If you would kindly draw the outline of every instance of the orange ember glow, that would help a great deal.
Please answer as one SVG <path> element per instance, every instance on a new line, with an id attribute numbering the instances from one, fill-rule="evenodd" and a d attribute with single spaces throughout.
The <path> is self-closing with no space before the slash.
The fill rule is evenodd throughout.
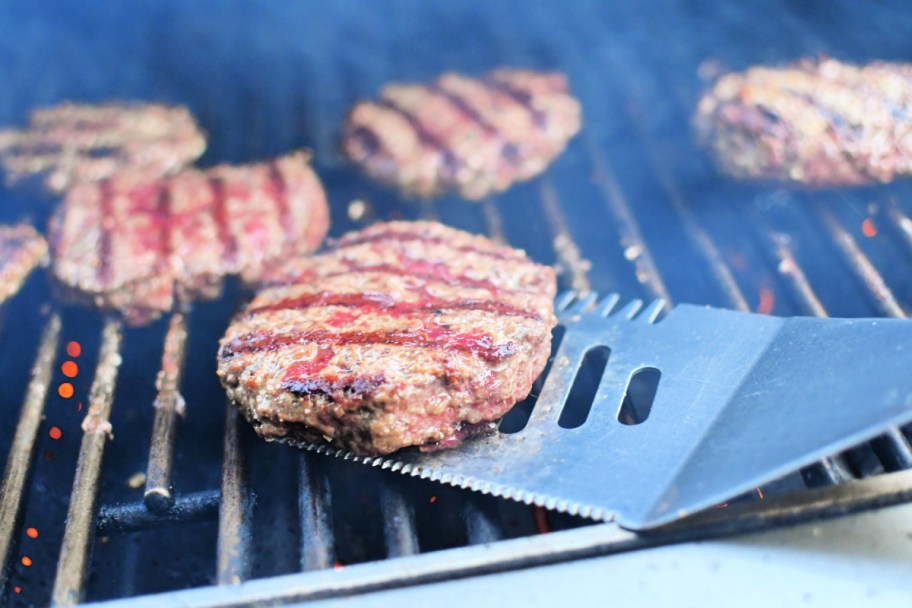
<path id="1" fill-rule="evenodd" d="M 542 507 L 537 506 L 533 508 L 533 516 L 537 533 L 544 534 L 551 531 L 547 516 L 547 511 Z"/>
<path id="2" fill-rule="evenodd" d="M 39 534 L 37 529 L 33 527 L 29 527 L 26 531 L 26 535 L 30 538 L 34 539 L 38 538 Z"/>
<path id="3" fill-rule="evenodd" d="M 437 496 L 433 495 L 429 498 L 429 502 L 432 504 L 436 502 L 437 500 Z"/>
<path id="4" fill-rule="evenodd" d="M 32 560 L 30 557 L 26 556 L 22 556 L 21 561 L 22 565 L 26 567 L 30 567 L 32 564 Z"/>
<path id="5" fill-rule="evenodd" d="M 877 236 L 878 232 L 877 228 L 871 218 L 866 218 L 862 224 L 862 231 L 865 237 L 872 238 Z"/>
<path id="6" fill-rule="evenodd" d="M 345 566 L 344 564 L 338 561 L 337 560 L 334 564 L 334 570 L 342 570 Z"/>
<path id="7" fill-rule="evenodd" d="M 773 291 L 766 287 L 760 288 L 759 297 L 759 302 L 757 308 L 757 312 L 761 314 L 770 314 L 773 312 L 775 305 L 775 295 Z"/>
<path id="8" fill-rule="evenodd" d="M 22 587 L 20 586 L 15 586 L 13 590 L 14 590 L 14 593 L 19 594 L 21 593 L 22 589 Z"/>
<path id="9" fill-rule="evenodd" d="M 58 388 L 58 392 L 59 396 L 65 399 L 71 398 L 74 394 L 74 388 L 72 384 L 68 382 L 63 382 Z"/>
<path id="10" fill-rule="evenodd" d="M 66 361 L 61 365 L 61 370 L 64 375 L 69 378 L 75 378 L 78 374 L 78 366 L 75 362 L 71 361 Z"/>
<path id="11" fill-rule="evenodd" d="M 78 342 L 74 341 L 70 341 L 66 347 L 66 352 L 68 356 L 75 358 L 79 357 L 81 353 L 81 346 Z"/>
<path id="12" fill-rule="evenodd" d="M 54 440 L 59 440 L 62 436 L 62 432 L 60 428 L 56 426 L 52 426 L 48 431 L 50 438 Z"/>
<path id="13" fill-rule="evenodd" d="M 759 499 L 763 500 L 764 498 L 763 492 L 762 491 L 760 487 L 756 488 L 756 491 L 758 495 Z"/>

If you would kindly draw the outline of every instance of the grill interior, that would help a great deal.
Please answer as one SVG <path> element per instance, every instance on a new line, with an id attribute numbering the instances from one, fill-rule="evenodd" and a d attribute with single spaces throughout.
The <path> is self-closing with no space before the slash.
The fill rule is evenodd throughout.
<path id="1" fill-rule="evenodd" d="M 322 1 L 265 5 L 152 2 L 105 6 L 77 2 L 50 13 L 25 1 L 0 6 L 0 57 L 9 85 L 0 90 L 0 123 L 22 123 L 31 108 L 64 100 L 150 99 L 189 105 L 211 137 L 204 163 L 252 161 L 302 146 L 310 147 L 332 203 L 333 236 L 383 218 L 432 218 L 521 247 L 540 262 L 559 265 L 561 288 L 783 314 L 904 317 L 912 304 L 912 209 L 909 183 L 814 192 L 722 180 L 693 144 L 688 121 L 708 74 L 824 53 L 845 60 L 909 60 L 904 17 L 882 2 L 876 8 L 840 2 L 715 4 L 657 1 L 653 9 L 596 2 L 557 6 L 474 2 L 337 3 Z M 126 329 L 87 310 L 58 306 L 40 272 L 2 312 L 0 406 L 10 422 L 0 438 L 0 456 L 8 461 L 0 527 L 7 568 L 4 600 L 13 606 L 103 600 L 315 570 L 345 571 L 356 564 L 591 525 L 582 519 L 460 491 L 258 441 L 226 403 L 213 371 L 217 341 L 245 292 L 230 282 L 224 296 L 142 329 Z M 337 155 L 336 130 L 352 101 L 375 94 L 386 80 L 426 80 L 447 69 L 476 73 L 500 65 L 564 70 L 583 104 L 584 130 L 543 177 L 475 205 L 448 196 L 432 202 L 404 201 L 362 178 Z M 725 508 L 650 536 L 636 536 L 601 524 L 587 542 L 553 533 L 532 551 L 539 562 L 740 530 L 910 498 L 912 457 L 908 430 L 899 429 L 741 498 Z M 502 542 L 503 552 L 475 562 L 425 556 L 429 579 L 523 565 Z M 43 227 L 53 203 L 33 194 L 2 189 L 0 211 L 6 223 L 26 217 Z M 108 407 L 115 440 L 80 432 L 88 412 L 107 418 Z M 79 363 L 73 399 L 57 395 L 66 359 Z M 330 594 L 327 577 L 302 580 L 294 593 Z M 382 574 L 365 588 L 422 580 Z M 186 417 L 178 415 L 177 385 L 186 403 Z M 71 340 L 83 347 L 75 359 L 65 351 Z M 155 388 L 164 356 L 170 371 Z"/>

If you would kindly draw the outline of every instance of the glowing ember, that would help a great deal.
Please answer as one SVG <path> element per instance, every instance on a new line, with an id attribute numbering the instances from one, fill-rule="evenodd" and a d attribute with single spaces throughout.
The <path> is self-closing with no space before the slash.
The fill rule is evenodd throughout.
<path id="1" fill-rule="evenodd" d="M 437 497 L 434 495 L 433 495 L 429 498 L 429 502 L 432 504 L 436 502 L 437 501 Z"/>
<path id="2" fill-rule="evenodd" d="M 756 311 L 761 314 L 770 314 L 773 312 L 775 305 L 775 294 L 770 288 L 764 287 L 760 289 L 759 296 L 759 301 Z"/>
<path id="3" fill-rule="evenodd" d="M 38 538 L 39 534 L 37 529 L 33 527 L 29 527 L 26 531 L 26 535 L 30 538 L 34 539 Z"/>
<path id="4" fill-rule="evenodd" d="M 62 432 L 60 428 L 56 426 L 52 426 L 48 431 L 48 434 L 52 440 L 59 440 L 62 436 Z"/>
<path id="5" fill-rule="evenodd" d="M 81 346 L 78 342 L 74 341 L 70 341 L 66 347 L 66 352 L 68 356 L 75 358 L 79 357 L 81 353 Z"/>
<path id="6" fill-rule="evenodd" d="M 337 560 L 334 564 L 334 570 L 339 571 L 337 570 L 342 570 L 345 566 L 344 564 L 338 561 Z"/>
<path id="7" fill-rule="evenodd" d="M 756 491 L 758 495 L 759 499 L 763 500 L 764 498 L 763 492 L 762 491 L 760 487 L 756 488 Z"/>
<path id="8" fill-rule="evenodd" d="M 877 228 L 871 218 L 866 218 L 862 224 L 862 231 L 865 237 L 872 238 L 877 236 L 878 232 Z"/>
<path id="9" fill-rule="evenodd" d="M 22 587 L 20 586 L 15 586 L 13 590 L 14 590 L 14 593 L 19 594 L 21 593 L 22 589 Z"/>
<path id="10" fill-rule="evenodd" d="M 22 556 L 21 561 L 22 565 L 26 567 L 30 567 L 32 564 L 32 560 L 30 557 L 26 556 Z"/>
<path id="11" fill-rule="evenodd" d="M 78 372 L 78 366 L 75 362 L 71 361 L 67 361 L 62 364 L 61 369 L 62 373 L 69 378 L 73 378 L 77 376 Z"/>
<path id="12" fill-rule="evenodd" d="M 74 388 L 72 384 L 68 382 L 63 382 L 58 388 L 58 392 L 59 396 L 65 399 L 71 398 L 74 394 Z"/>

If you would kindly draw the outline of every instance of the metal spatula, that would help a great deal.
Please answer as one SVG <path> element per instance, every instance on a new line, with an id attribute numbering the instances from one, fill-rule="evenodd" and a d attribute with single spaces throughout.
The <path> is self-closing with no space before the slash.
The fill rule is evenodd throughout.
<path id="1" fill-rule="evenodd" d="M 559 317 L 567 329 L 528 424 L 519 433 L 496 433 L 467 441 L 456 449 L 427 453 L 407 449 L 384 458 L 359 458 L 365 462 L 405 473 L 599 519 L 615 518 L 622 526 L 638 530 L 657 526 L 719 503 L 912 420 L 912 321 L 889 319 L 778 318 L 682 304 L 656 323 L 664 304 L 658 300 L 640 312 L 642 302 L 634 301 L 612 315 L 619 298 L 612 295 L 595 307 L 595 295 L 577 301 L 571 293 L 558 300 Z M 602 345 L 611 351 L 586 421 L 576 428 L 564 428 L 558 423 L 586 353 Z"/>

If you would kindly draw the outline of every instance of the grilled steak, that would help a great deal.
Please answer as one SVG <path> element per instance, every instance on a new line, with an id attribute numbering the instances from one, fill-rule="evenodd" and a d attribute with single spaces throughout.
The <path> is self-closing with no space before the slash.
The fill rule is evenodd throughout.
<path id="1" fill-rule="evenodd" d="M 469 430 L 499 418 L 527 394 L 549 357 L 556 278 L 551 268 L 531 262 L 523 252 L 497 245 L 484 238 L 429 222 L 392 222 L 344 236 L 321 255 L 286 265 L 281 279 L 259 293 L 247 310 L 232 322 L 220 345 L 218 373 L 229 394 L 262 437 L 297 442 L 326 443 L 361 454 L 385 454 L 406 446 L 452 447 Z"/>
<path id="2" fill-rule="evenodd" d="M 49 238 L 53 255 L 52 274 L 77 298 L 105 309 L 120 311 L 130 324 L 143 324 L 172 309 L 176 298 L 216 297 L 224 275 L 239 274 L 247 282 L 257 282 L 268 269 L 289 258 L 316 249 L 328 229 L 328 210 L 324 192 L 304 153 L 295 153 L 270 162 L 243 166 L 220 166 L 204 171 L 189 169 L 169 178 L 151 178 L 142 171 L 125 171 L 101 182 L 80 184 L 71 189 L 51 220 Z"/>
<path id="3" fill-rule="evenodd" d="M 125 104 L 83 105 L 67 103 L 33 112 L 27 130 L 0 132 L 0 159 L 6 170 L 7 183 L 14 184 L 36 175 L 42 179 L 46 188 L 55 193 L 62 193 L 75 183 L 96 181 L 107 178 L 124 168 L 140 168 L 155 176 L 166 175 L 190 163 L 202 154 L 206 146 L 205 137 L 186 108 L 151 104 Z"/>
<path id="4" fill-rule="evenodd" d="M 759 178 L 793 181 L 815 186 L 834 186 L 888 181 L 912 173 L 912 66 L 878 62 L 862 66 L 847 65 L 831 59 L 818 61 L 806 60 L 785 68 L 754 67 L 745 72 L 726 75 L 700 100 L 695 120 L 698 139 L 712 151 L 721 170 L 737 178 Z"/>
<path id="5" fill-rule="evenodd" d="M 478 79 L 447 72 L 431 84 L 390 84 L 383 89 L 379 101 L 358 103 L 351 111 L 343 130 L 343 151 L 371 177 L 398 187 L 407 194 L 428 197 L 452 188 L 465 198 L 475 200 L 506 189 L 514 182 L 528 179 L 542 172 L 564 149 L 568 141 L 580 128 L 580 104 L 568 92 L 566 78 L 562 74 L 500 69 Z"/>
<path id="6" fill-rule="evenodd" d="M 13 226 L 0 226 L 0 303 L 4 302 L 18 292 L 27 277 L 37 265 L 45 263 L 48 249 L 47 242 L 32 226 L 24 224 Z"/>

